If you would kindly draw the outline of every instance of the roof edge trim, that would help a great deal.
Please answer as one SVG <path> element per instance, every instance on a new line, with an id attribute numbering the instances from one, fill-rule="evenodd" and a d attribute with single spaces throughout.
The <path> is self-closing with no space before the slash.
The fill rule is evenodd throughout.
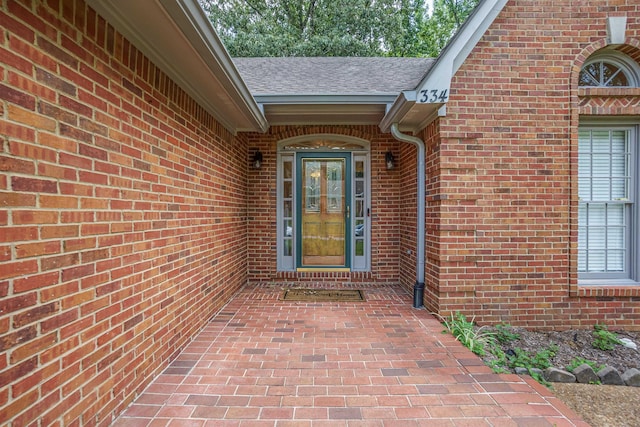
<path id="1" fill-rule="evenodd" d="M 196 0 L 148 0 L 144 2 L 116 2 L 96 0 L 87 0 L 88 4 L 106 20 L 181 87 L 199 104 L 215 117 L 223 126 L 234 134 L 243 130 L 266 131 L 269 127 L 268 123 L 233 63 L 229 55 Z M 205 72 L 217 80 L 236 107 L 235 120 L 224 105 L 218 105 L 180 70 L 179 62 L 167 57 L 162 48 L 154 43 L 152 32 L 145 33 L 142 25 L 136 25 L 142 5 L 157 17 L 163 14 L 172 21 L 173 26 L 165 27 L 163 31 L 170 31 L 187 40 L 202 65 L 198 71 L 200 79 Z M 154 19 L 148 15 L 146 19 Z"/>
<path id="2" fill-rule="evenodd" d="M 320 104 L 344 104 L 348 105 L 361 104 L 367 104 L 386 105 L 392 103 L 397 96 L 396 94 L 388 95 L 381 94 L 379 95 L 310 95 L 303 94 L 285 95 L 260 95 L 256 94 L 254 97 L 257 103 L 261 105 L 297 105 Z"/>
<path id="3" fill-rule="evenodd" d="M 384 132 L 388 131 L 392 123 L 400 123 L 411 107 L 417 103 L 430 103 L 427 95 L 433 90 L 437 90 L 438 95 L 446 94 L 448 101 L 448 94 L 450 90 L 452 78 L 467 58 L 473 49 L 505 6 L 508 0 L 482 0 L 465 23 L 449 42 L 414 91 L 406 91 L 400 94 L 381 122 L 380 127 Z M 445 98 L 438 98 L 434 104 L 444 104 L 439 101 Z"/>
<path id="4" fill-rule="evenodd" d="M 228 89 L 231 95 L 241 106 L 243 111 L 261 132 L 265 132 L 269 126 L 266 119 L 234 64 L 232 59 L 197 0 L 159 0 L 165 9 L 174 19 L 183 17 L 187 19 L 189 25 L 181 25 L 181 29 L 192 43 L 198 41 L 202 46 L 195 46 L 201 54 L 206 53 L 203 58 L 214 71 L 221 70 L 231 85 Z M 200 49 L 207 49 L 203 53 Z M 179 24 L 184 23 L 175 21 Z M 212 59 L 215 63 L 211 63 Z"/>

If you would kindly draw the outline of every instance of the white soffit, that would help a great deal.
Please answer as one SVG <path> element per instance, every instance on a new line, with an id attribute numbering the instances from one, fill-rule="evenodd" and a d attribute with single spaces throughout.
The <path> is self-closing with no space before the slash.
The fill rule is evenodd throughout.
<path id="1" fill-rule="evenodd" d="M 385 114 L 387 105 L 393 101 L 396 95 L 256 95 L 255 99 L 261 106 L 270 125 L 347 125 L 351 124 L 358 125 L 377 125 Z"/>
<path id="2" fill-rule="evenodd" d="M 232 61 L 207 18 L 196 0 L 144 0 L 120 1 L 88 0 L 89 5 L 118 31 L 122 34 L 144 54 L 211 114 L 226 128 L 235 134 L 240 131 L 267 131 L 268 123 L 236 69 Z"/>
<path id="3" fill-rule="evenodd" d="M 414 90 L 402 92 L 390 106 L 385 116 L 379 124 L 382 131 L 388 132 L 393 123 L 398 123 L 400 130 L 417 133 L 436 117 L 443 115 L 445 106 L 450 94 L 452 77 L 462 65 L 470 53 L 505 6 L 508 0 L 482 0 L 463 26 L 447 45 L 427 74 Z"/>

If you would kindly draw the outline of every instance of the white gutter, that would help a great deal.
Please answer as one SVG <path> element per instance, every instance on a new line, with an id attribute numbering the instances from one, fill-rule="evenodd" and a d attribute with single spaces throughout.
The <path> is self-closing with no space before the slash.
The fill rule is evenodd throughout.
<path id="1" fill-rule="evenodd" d="M 414 284 L 413 305 L 414 309 L 423 307 L 425 282 L 425 196 L 425 183 L 426 179 L 425 162 L 425 144 L 420 138 L 402 133 L 399 131 L 397 123 L 393 123 L 390 129 L 392 134 L 398 141 L 410 143 L 417 147 L 417 210 L 417 250 L 416 283 Z"/>
<path id="2" fill-rule="evenodd" d="M 103 18 L 165 73 L 200 105 L 209 112 L 227 129 L 235 134 L 242 131 L 254 131 L 265 132 L 270 126 L 204 12 L 196 0 L 144 0 L 122 1 L 87 0 L 88 4 Z"/>
<path id="3" fill-rule="evenodd" d="M 266 132 L 269 126 L 261 110 L 241 76 L 205 12 L 196 0 L 159 0 L 167 12 L 180 27 L 188 38 L 194 43 L 194 47 L 202 57 L 207 65 L 217 73 L 224 74 L 226 79 L 225 86 L 235 102 L 245 114 L 255 128 L 262 132 Z"/>

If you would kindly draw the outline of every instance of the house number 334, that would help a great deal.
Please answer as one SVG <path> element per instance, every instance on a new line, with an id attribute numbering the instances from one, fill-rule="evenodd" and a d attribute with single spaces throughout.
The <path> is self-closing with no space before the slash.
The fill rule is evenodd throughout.
<path id="1" fill-rule="evenodd" d="M 419 100 L 420 103 L 443 103 L 447 102 L 448 98 L 448 89 L 427 89 L 420 91 L 421 96 Z"/>

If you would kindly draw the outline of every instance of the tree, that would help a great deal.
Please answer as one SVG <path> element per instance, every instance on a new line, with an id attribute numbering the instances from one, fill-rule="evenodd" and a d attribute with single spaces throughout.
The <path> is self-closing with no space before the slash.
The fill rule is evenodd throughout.
<path id="1" fill-rule="evenodd" d="M 209 16 L 223 42 L 232 56 L 383 56 L 388 55 L 403 56 L 416 55 L 412 48 L 417 44 L 418 31 L 423 22 L 421 16 L 425 13 L 424 0 L 201 0 L 201 4 Z"/>
<path id="2" fill-rule="evenodd" d="M 232 56 L 243 57 L 286 56 L 437 56 L 448 41 L 464 22 L 480 0 L 434 0 L 434 11 L 429 17 L 425 0 L 200 0 L 222 40 Z"/>
<path id="3" fill-rule="evenodd" d="M 449 41 L 461 27 L 478 4 L 480 0 L 434 0 L 434 6 L 433 13 L 420 29 L 418 37 L 419 41 L 419 49 L 424 56 L 437 57 Z"/>

